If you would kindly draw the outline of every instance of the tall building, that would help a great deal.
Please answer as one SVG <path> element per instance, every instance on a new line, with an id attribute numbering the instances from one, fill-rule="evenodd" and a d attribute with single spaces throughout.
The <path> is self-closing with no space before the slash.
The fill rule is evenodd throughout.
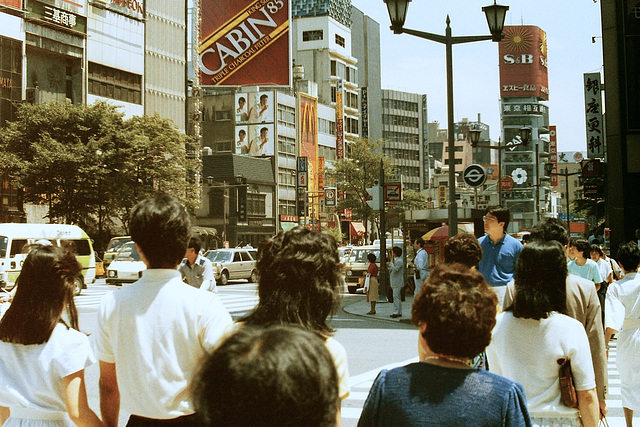
<path id="1" fill-rule="evenodd" d="M 557 167 L 559 173 L 568 176 L 558 176 L 557 185 L 552 186 L 552 190 L 560 194 L 560 198 L 558 201 L 558 217 L 566 222 L 567 198 L 570 206 L 576 200 L 583 198 L 583 184 L 579 172 L 583 171 L 581 162 L 584 158 L 584 153 L 578 152 L 558 152 Z M 570 212 L 572 222 L 575 216 Z M 576 174 L 569 176 L 567 174 Z"/>
<path id="2" fill-rule="evenodd" d="M 405 188 L 409 188 L 419 192 L 428 186 L 429 180 L 429 169 L 424 169 L 424 155 L 426 151 L 426 143 L 424 136 L 423 127 L 427 124 L 423 119 L 423 103 L 426 103 L 426 95 L 423 95 L 384 89 L 382 93 L 382 125 L 383 131 L 382 136 L 384 140 L 383 149 L 385 154 L 392 159 L 398 175 L 400 175 Z"/>
<path id="3" fill-rule="evenodd" d="M 355 7 L 352 7 L 351 42 L 351 50 L 353 55 L 357 60 L 360 91 L 360 136 L 376 142 L 383 137 L 382 124 L 379 118 L 383 115 L 381 102 L 382 98 L 380 49 L 380 24 Z"/>

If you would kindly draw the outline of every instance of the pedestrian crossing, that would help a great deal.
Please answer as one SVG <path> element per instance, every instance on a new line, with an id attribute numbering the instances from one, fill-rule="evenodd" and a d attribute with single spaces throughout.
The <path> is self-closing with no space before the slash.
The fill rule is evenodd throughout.
<path id="1" fill-rule="evenodd" d="M 418 361 L 417 356 L 416 358 L 397 363 L 386 365 L 364 373 L 350 377 L 351 392 L 348 398 L 343 401 L 341 413 L 343 427 L 355 427 L 359 418 L 370 389 L 379 372 L 383 369 L 391 369 Z M 608 411 L 607 420 L 610 427 L 626 427 L 622 405 L 620 387 L 620 377 L 616 367 L 616 360 L 617 352 L 616 341 L 611 341 L 608 363 L 609 382 L 607 403 Z M 633 419 L 638 423 L 639 414 Z"/>
<path id="2" fill-rule="evenodd" d="M 235 287 L 219 287 L 218 294 L 223 304 L 234 319 L 241 317 L 253 309 L 258 302 L 258 295 L 255 286 L 246 285 Z M 89 284 L 87 289 L 83 289 L 81 294 L 75 297 L 75 301 L 76 307 L 79 312 L 87 312 L 96 311 L 99 305 L 101 298 L 108 292 L 116 292 L 121 288 L 110 285 L 106 285 L 101 280 L 93 284 Z"/>

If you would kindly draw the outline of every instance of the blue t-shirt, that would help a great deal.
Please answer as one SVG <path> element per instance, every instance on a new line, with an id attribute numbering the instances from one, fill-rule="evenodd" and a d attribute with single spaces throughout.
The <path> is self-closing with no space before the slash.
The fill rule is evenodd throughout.
<path id="1" fill-rule="evenodd" d="M 441 426 L 462 427 L 531 426 L 524 390 L 520 384 L 484 370 L 447 368 L 421 362 L 411 364 L 389 371 L 383 370 L 376 379 L 366 400 L 358 425 L 363 427 L 386 426 L 400 427 L 407 426 Z"/>
<path id="2" fill-rule="evenodd" d="M 494 245 L 488 234 L 478 239 L 483 251 L 483 257 L 478 265 L 478 269 L 490 286 L 494 287 L 507 285 L 512 279 L 514 274 L 517 260 L 524 246 L 518 240 L 507 234 Z"/>

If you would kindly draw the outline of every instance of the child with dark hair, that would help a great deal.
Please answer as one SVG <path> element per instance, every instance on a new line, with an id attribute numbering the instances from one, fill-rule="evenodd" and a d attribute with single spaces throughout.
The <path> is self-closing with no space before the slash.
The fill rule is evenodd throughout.
<path id="1" fill-rule="evenodd" d="M 600 284 L 603 280 L 597 265 L 590 257 L 591 251 L 591 246 L 586 239 L 571 239 L 569 243 L 572 249 L 572 255 L 574 258 L 568 265 L 568 272 L 584 278 L 594 282 L 597 290 L 600 288 Z"/>
<path id="2" fill-rule="evenodd" d="M 0 324 L 0 424 L 7 426 L 31 425 L 68 426 L 70 420 L 79 426 L 102 426 L 101 421 L 88 405 L 84 377 L 84 368 L 96 362 L 87 336 L 78 330 L 78 317 L 74 302 L 74 280 L 80 273 L 82 268 L 73 254 L 53 245 L 35 245 L 30 248 L 17 281 L 16 295 Z M 63 311 L 68 319 L 69 325 L 63 319 Z M 10 418 L 4 423 L 10 411 Z"/>
<path id="3" fill-rule="evenodd" d="M 338 378 L 332 357 L 319 335 L 299 327 L 278 325 L 262 327 L 248 325 L 238 329 L 234 334 L 224 340 L 206 359 L 195 380 L 194 397 L 196 409 L 203 426 L 304 427 L 336 427 L 339 416 L 340 402 L 338 396 Z"/>

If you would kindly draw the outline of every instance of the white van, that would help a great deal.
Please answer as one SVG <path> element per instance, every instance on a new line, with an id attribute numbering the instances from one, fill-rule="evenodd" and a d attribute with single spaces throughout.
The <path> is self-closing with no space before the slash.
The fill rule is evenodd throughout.
<path id="1" fill-rule="evenodd" d="M 23 247 L 28 244 L 32 244 L 41 239 L 45 239 L 56 245 L 65 247 L 70 245 L 82 267 L 81 275 L 76 279 L 75 288 L 75 294 L 79 295 L 82 289 L 86 288 L 86 284 L 95 282 L 95 257 L 90 237 L 79 227 L 73 225 L 49 224 L 2 223 L 0 227 L 0 286 L 10 290 L 14 285 L 21 269 L 26 254 L 22 253 Z"/>

